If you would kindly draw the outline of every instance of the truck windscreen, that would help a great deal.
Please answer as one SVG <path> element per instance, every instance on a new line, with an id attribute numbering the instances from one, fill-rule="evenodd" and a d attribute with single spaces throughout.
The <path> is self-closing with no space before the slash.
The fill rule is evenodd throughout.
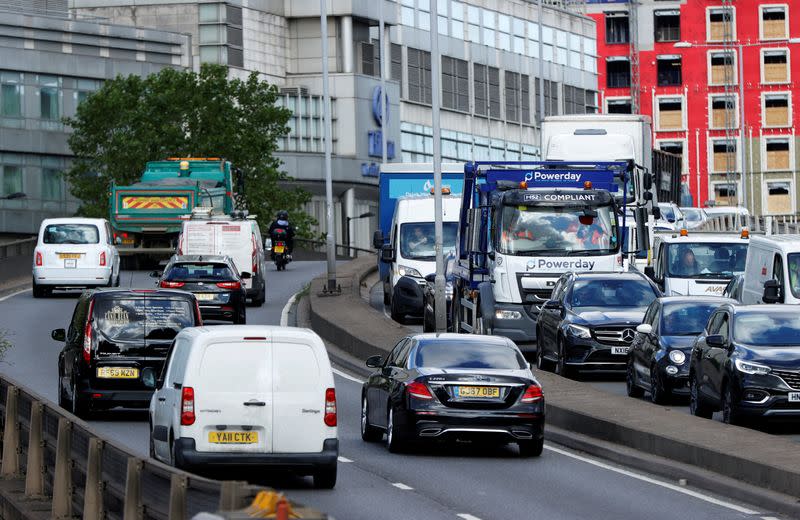
<path id="1" fill-rule="evenodd" d="M 567 207 L 517 206 L 503 206 L 499 227 L 499 234 L 496 238 L 496 247 L 499 253 L 528 256 L 571 256 L 612 254 L 618 251 L 617 234 L 617 222 L 611 206 L 591 206 L 598 216 L 586 216 L 583 208 Z"/>
<path id="2" fill-rule="evenodd" d="M 668 245 L 668 273 L 672 277 L 685 278 L 730 278 L 735 274 L 744 272 L 747 252 L 747 243 L 680 243 Z"/>
<path id="3" fill-rule="evenodd" d="M 435 245 L 434 222 L 417 222 L 415 223 L 405 223 L 400 226 L 400 253 L 403 258 L 424 261 L 431 261 L 435 260 Z M 443 252 L 445 257 L 455 249 L 458 226 L 458 222 L 443 222 Z"/>

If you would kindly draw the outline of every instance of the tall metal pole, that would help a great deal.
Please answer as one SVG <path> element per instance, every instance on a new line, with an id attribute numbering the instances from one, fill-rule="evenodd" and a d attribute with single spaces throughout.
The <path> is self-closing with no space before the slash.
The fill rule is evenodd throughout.
<path id="1" fill-rule="evenodd" d="M 538 80 L 539 86 L 539 93 L 538 100 L 539 108 L 538 112 L 539 134 L 539 157 L 541 161 L 544 158 L 542 125 L 545 116 L 544 89 L 544 67 L 543 44 L 543 28 L 542 30 L 543 15 L 542 0 L 537 0 L 538 45 L 539 49 L 538 55 L 539 63 L 539 76 Z"/>
<path id="2" fill-rule="evenodd" d="M 325 152 L 326 217 L 327 227 L 326 241 L 327 251 L 327 291 L 334 291 L 336 287 L 336 258 L 334 230 L 335 226 L 332 181 L 332 167 L 331 160 L 332 148 L 331 103 L 329 91 L 328 56 L 327 9 L 326 0 L 320 0 L 320 15 L 322 51 L 323 98 L 324 114 Z"/>
<path id="3" fill-rule="evenodd" d="M 446 331 L 446 308 L 443 245 L 442 188 L 440 124 L 440 57 L 438 45 L 438 25 L 437 0 L 432 0 L 430 14 L 431 75 L 432 101 L 433 162 L 434 177 L 435 247 L 436 269 L 434 288 L 435 318 L 435 331 L 440 332 Z"/>
<path id="4" fill-rule="evenodd" d="M 386 164 L 388 155 L 387 148 L 387 129 L 388 97 L 386 91 L 386 68 L 389 64 L 390 58 L 388 50 L 389 46 L 385 39 L 385 28 L 383 8 L 384 6 L 384 0 L 378 0 L 379 4 L 379 30 L 380 62 L 380 86 L 381 96 L 380 100 L 381 112 L 381 126 L 382 164 Z"/>
<path id="5" fill-rule="evenodd" d="M 739 125 L 740 143 L 741 151 L 740 155 L 741 159 L 741 187 L 742 194 L 741 201 L 741 205 L 746 208 L 748 207 L 747 178 L 747 168 L 745 156 L 745 125 L 744 94 L 743 55 L 743 47 L 741 43 L 738 46 L 738 74 L 739 98 Z"/>

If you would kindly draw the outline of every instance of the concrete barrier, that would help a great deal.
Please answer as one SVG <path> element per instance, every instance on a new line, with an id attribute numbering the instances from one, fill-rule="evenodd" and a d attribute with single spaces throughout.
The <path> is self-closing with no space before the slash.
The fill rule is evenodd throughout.
<path id="1" fill-rule="evenodd" d="M 713 472 L 732 479 L 791 497 L 800 497 L 800 451 L 797 444 L 782 438 L 757 431 L 693 417 L 682 412 L 640 400 L 610 394 L 584 383 L 563 378 L 550 373 L 533 370 L 545 388 L 547 424 L 602 441 L 613 443 Z M 338 278 L 342 288 L 341 296 L 321 296 L 326 277 L 320 277 L 312 282 L 309 300 L 311 325 L 322 337 L 350 355 L 363 359 L 374 354 L 386 354 L 403 336 L 411 334 L 412 330 L 396 323 L 370 306 L 358 293 L 364 279 L 376 270 L 375 258 L 363 258 L 338 267 Z M 795 499 L 769 504 L 800 515 L 800 506 Z"/>

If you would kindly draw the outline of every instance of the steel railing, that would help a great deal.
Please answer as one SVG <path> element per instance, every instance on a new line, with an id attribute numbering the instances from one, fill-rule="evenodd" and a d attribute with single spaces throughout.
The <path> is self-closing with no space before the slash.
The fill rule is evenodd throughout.
<path id="1" fill-rule="evenodd" d="M 739 232 L 744 228 L 756 233 L 763 233 L 767 235 L 795 234 L 800 233 L 800 219 L 795 215 L 754 216 L 734 215 L 721 215 L 709 218 L 698 230 L 706 231 L 727 232 Z"/>
<path id="2" fill-rule="evenodd" d="M 36 245 L 37 241 L 37 236 L 4 243 L 0 243 L 0 260 L 18 256 L 31 256 Z"/>

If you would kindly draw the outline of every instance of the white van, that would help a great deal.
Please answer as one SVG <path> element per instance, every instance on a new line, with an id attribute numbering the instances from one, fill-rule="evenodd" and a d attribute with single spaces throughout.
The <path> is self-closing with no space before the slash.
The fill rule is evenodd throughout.
<path id="1" fill-rule="evenodd" d="M 222 468 L 279 468 L 313 476 L 315 487 L 332 488 L 336 483 L 338 448 L 336 401 L 333 375 L 325 347 L 318 335 L 307 329 L 271 326 L 225 325 L 212 327 L 186 328 L 177 335 L 166 362 L 162 380 L 151 370 L 143 369 L 142 378 L 145 384 L 156 388 L 149 407 L 151 456 L 174 466 L 194 472 Z"/>
<path id="2" fill-rule="evenodd" d="M 248 273 L 250 278 L 243 277 L 242 282 L 246 289 L 248 298 L 257 306 L 261 306 L 265 301 L 266 282 L 265 278 L 266 262 L 262 238 L 258 224 L 253 217 L 239 218 L 215 215 L 211 217 L 202 213 L 195 212 L 190 219 L 183 222 L 177 248 L 177 255 L 221 255 L 230 257 L 240 274 Z"/>
<path id="3" fill-rule="evenodd" d="M 53 289 L 62 289 L 107 286 L 119 286 L 120 278 L 120 264 L 118 251 L 114 245 L 112 232 L 107 219 L 81 218 L 44 219 L 40 226 L 37 245 L 34 251 L 32 266 L 32 288 L 34 297 L 39 298 L 49 295 Z"/>
<path id="4" fill-rule="evenodd" d="M 655 232 L 652 261 L 645 269 L 645 274 L 657 284 L 665 296 L 690 296 L 694 295 L 721 296 L 728 282 L 737 274 L 744 272 L 749 241 L 749 233 L 734 234 L 698 232 L 683 229 L 679 232 Z"/>
<path id="5" fill-rule="evenodd" d="M 800 234 L 789 234 L 787 235 L 753 236 L 750 245 L 747 256 L 742 293 L 742 304 L 776 303 L 800 304 Z"/>

